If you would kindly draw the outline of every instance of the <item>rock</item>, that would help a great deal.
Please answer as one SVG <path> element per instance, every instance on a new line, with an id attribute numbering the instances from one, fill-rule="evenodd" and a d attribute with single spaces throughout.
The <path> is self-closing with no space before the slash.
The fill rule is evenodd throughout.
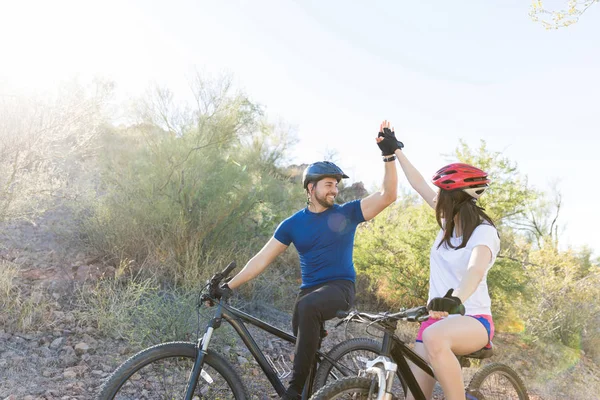
<path id="1" fill-rule="evenodd" d="M 74 370 L 70 368 L 63 372 L 63 377 L 66 379 L 73 379 L 77 377 L 77 372 Z"/>
<path id="2" fill-rule="evenodd" d="M 54 340 L 53 340 L 49 347 L 49 348 L 54 350 L 60 348 L 62 345 L 64 341 L 64 337 L 60 337 Z"/>
<path id="3" fill-rule="evenodd" d="M 47 358 L 53 357 L 54 353 L 54 352 L 47 347 L 42 347 L 44 346 L 40 347 L 36 350 L 37 354 L 39 354 L 40 357 Z"/>
<path id="4" fill-rule="evenodd" d="M 64 346 L 60 356 L 59 359 L 62 365 L 67 367 L 71 366 L 76 365 L 79 361 L 73 348 L 69 346 Z"/>
<path id="5" fill-rule="evenodd" d="M 244 357 L 240 356 L 237 357 L 239 358 L 237 358 L 240 365 L 243 365 L 248 364 L 249 361 Z"/>
<path id="6" fill-rule="evenodd" d="M 54 371 L 50 369 L 44 369 L 42 372 L 42 376 L 48 378 L 53 376 L 54 375 Z"/>
<path id="7" fill-rule="evenodd" d="M 22 356 L 13 356 L 11 360 L 13 365 L 24 365 L 27 359 L 26 357 Z"/>
<path id="8" fill-rule="evenodd" d="M 72 379 L 77 377 L 81 377 L 88 368 L 88 367 L 83 365 L 81 366 L 76 366 L 70 367 L 64 370 L 63 375 L 66 379 Z M 74 384 L 78 387 L 80 385 Z"/>
<path id="9" fill-rule="evenodd" d="M 240 347 L 236 348 L 236 353 L 241 356 L 242 355 L 247 355 L 251 352 L 245 347 Z"/>
<path id="10" fill-rule="evenodd" d="M 12 341 L 18 344 L 21 344 L 25 342 L 25 339 L 19 336 L 13 336 Z"/>
<path id="11" fill-rule="evenodd" d="M 101 364 L 101 367 L 103 371 L 107 373 L 112 373 L 110 372 L 114 371 L 115 367 L 111 367 L 111 366 L 105 364 Z"/>
<path id="12" fill-rule="evenodd" d="M 87 343 L 83 342 L 79 342 L 75 347 L 75 353 L 80 356 L 86 353 L 87 353 L 90 348 L 90 347 Z"/>

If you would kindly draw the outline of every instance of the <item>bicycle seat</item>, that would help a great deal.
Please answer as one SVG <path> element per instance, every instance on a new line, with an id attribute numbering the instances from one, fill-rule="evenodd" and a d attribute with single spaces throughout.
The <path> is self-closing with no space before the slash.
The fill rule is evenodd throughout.
<path id="1" fill-rule="evenodd" d="M 493 346 L 489 348 L 483 348 L 479 350 L 469 354 L 463 356 L 461 356 L 466 358 L 481 359 L 485 359 L 491 357 L 492 357 L 493 353 Z"/>

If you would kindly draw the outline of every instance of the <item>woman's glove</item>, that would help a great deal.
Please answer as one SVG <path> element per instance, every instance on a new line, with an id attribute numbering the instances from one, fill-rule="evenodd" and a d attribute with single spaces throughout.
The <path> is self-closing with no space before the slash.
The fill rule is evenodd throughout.
<path id="1" fill-rule="evenodd" d="M 431 311 L 436 311 L 447 312 L 450 314 L 458 314 L 465 315 L 465 308 L 460 298 L 450 295 L 453 293 L 453 289 L 449 289 L 444 297 L 437 297 L 432 299 L 428 304 L 427 309 Z"/>

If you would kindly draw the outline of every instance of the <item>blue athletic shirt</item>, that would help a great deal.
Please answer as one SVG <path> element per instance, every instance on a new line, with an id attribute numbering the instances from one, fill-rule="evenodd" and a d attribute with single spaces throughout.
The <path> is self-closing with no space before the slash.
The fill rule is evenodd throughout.
<path id="1" fill-rule="evenodd" d="M 305 288 L 329 281 L 341 279 L 354 282 L 356 277 L 352 256 L 355 233 L 358 224 L 365 221 L 360 204 L 360 200 L 356 200 L 340 205 L 335 205 L 320 213 L 313 213 L 306 208 L 296 213 L 282 222 L 275 231 L 274 237 L 283 244 L 288 246 L 293 243 L 299 254 L 302 279 L 301 288 Z"/>

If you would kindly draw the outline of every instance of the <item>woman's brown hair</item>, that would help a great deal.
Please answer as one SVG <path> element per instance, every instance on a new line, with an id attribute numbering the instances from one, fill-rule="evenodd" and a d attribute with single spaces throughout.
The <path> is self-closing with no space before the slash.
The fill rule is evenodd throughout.
<path id="1" fill-rule="evenodd" d="M 468 194 L 461 190 L 455 190 L 451 191 L 440 189 L 435 208 L 437 222 L 442 229 L 444 233 L 443 237 L 438 246 L 438 248 L 443 244 L 450 248 L 457 249 L 464 248 L 476 227 L 480 225 L 483 221 L 487 221 L 490 225 L 495 226 L 490 217 L 484 212 L 482 208 L 476 205 L 476 200 Z M 462 241 L 460 245 L 456 247 L 452 245 L 450 240 L 455 227 L 454 216 L 459 215 L 460 226 L 462 230 Z"/>

